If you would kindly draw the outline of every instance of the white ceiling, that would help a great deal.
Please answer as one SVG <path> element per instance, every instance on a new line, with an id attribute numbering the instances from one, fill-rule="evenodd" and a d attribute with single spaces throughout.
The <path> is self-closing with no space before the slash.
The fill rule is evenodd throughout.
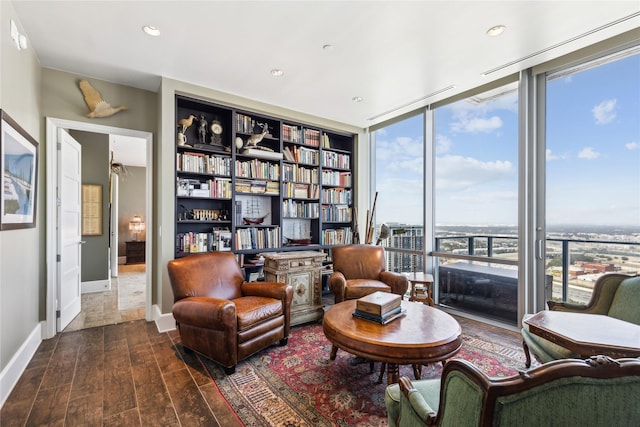
<path id="1" fill-rule="evenodd" d="M 640 26 L 640 1 L 215 1 L 42 1 L 12 0 L 31 47 L 35 49 L 42 66 L 157 92 L 160 75 L 363 128 L 402 113 L 466 90 Z M 507 31 L 499 37 L 487 37 L 486 30 L 498 24 L 507 25 Z M 146 24 L 158 26 L 163 35 L 153 38 L 143 33 L 141 27 Z M 269 71 L 275 68 L 283 69 L 284 77 L 272 77 Z M 356 95 L 365 99 L 359 103 L 351 101 Z M 333 50 L 323 50 L 325 44 L 333 45 Z M 480 75 L 495 68 L 487 77 Z"/>

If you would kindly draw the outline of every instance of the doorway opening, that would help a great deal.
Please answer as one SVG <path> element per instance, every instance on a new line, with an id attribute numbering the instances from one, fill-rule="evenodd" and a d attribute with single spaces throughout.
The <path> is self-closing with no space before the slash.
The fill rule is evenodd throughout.
<path id="1" fill-rule="evenodd" d="M 111 211 L 115 214 L 108 228 L 109 247 L 113 257 L 107 255 L 110 271 L 107 284 L 113 279 L 116 286 L 128 280 L 131 274 L 135 275 L 135 287 L 128 296 L 139 299 L 142 295 L 144 301 L 144 317 L 147 321 L 151 320 L 151 311 L 152 233 L 141 234 L 138 226 L 135 234 L 129 232 L 130 213 L 116 215 L 122 210 L 115 206 L 111 206 Z M 107 135 L 110 139 L 110 153 L 114 138 L 124 144 L 134 141 L 140 142 L 141 149 L 133 155 L 139 163 L 129 166 L 123 164 L 129 162 L 109 158 L 105 160 L 105 167 L 112 167 L 115 162 L 135 175 L 142 189 L 138 194 L 145 192 L 144 200 L 136 207 L 147 231 L 152 229 L 152 162 L 153 142 L 151 133 L 147 132 L 53 118 L 46 118 L 47 146 L 56 147 L 59 129 Z M 61 293 L 59 285 L 59 256 L 57 252 L 59 236 L 55 228 L 59 221 L 58 206 L 60 202 L 57 188 L 58 176 L 61 172 L 59 165 L 59 156 L 57 150 L 48 150 L 46 159 L 47 163 L 46 201 L 47 241 L 47 290 L 45 338 L 49 338 L 64 329 L 64 325 L 59 325 L 57 321 L 57 313 L 60 308 L 56 306 Z M 126 263 L 126 241 L 141 242 L 144 238 L 143 253 L 138 255 L 137 263 L 142 259 L 145 264 L 130 265 L 128 274 L 121 274 L 118 267 L 129 267 Z M 118 184 L 122 185 L 123 174 L 121 169 L 119 174 L 111 174 L 117 194 Z M 119 200 L 112 195 L 108 200 Z M 109 183 L 107 191 L 111 191 L 112 187 Z M 133 300 L 124 300 L 125 305 Z"/>

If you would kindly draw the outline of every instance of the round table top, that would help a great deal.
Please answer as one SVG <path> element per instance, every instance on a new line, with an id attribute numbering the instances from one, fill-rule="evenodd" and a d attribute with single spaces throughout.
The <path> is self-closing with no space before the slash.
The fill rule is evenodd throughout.
<path id="1" fill-rule="evenodd" d="M 372 360 L 400 364 L 426 364 L 444 360 L 456 354 L 462 346 L 461 327 L 453 317 L 439 309 L 418 303 L 402 301 L 402 309 L 406 311 L 405 315 L 384 325 L 351 316 L 356 306 L 356 300 L 349 300 L 337 304 L 329 308 L 323 316 L 323 329 L 326 337 L 333 345 L 352 354 Z"/>

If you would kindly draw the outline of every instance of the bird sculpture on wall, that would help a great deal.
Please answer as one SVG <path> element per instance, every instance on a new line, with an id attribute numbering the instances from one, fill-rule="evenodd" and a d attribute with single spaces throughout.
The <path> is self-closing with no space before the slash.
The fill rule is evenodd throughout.
<path id="1" fill-rule="evenodd" d="M 98 91 L 94 88 L 91 85 L 87 80 L 80 80 L 79 85 L 80 89 L 84 95 L 84 99 L 90 111 L 86 116 L 92 118 L 100 118 L 109 117 L 120 111 L 128 109 L 129 108 L 125 106 L 113 107 L 103 99 Z"/>

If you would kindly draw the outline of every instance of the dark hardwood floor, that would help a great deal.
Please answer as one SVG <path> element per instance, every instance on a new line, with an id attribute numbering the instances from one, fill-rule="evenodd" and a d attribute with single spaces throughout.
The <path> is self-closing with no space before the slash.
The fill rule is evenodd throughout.
<path id="1" fill-rule="evenodd" d="M 0 411 L 0 426 L 219 426 L 230 427 L 242 425 L 228 406 L 194 354 L 184 353 L 177 330 L 159 334 L 154 323 L 141 320 L 62 333 L 53 338 L 43 341 L 18 383 Z M 472 326 L 492 342 L 520 345 L 520 334 L 466 319 L 459 319 L 463 328 Z"/>
<path id="2" fill-rule="evenodd" d="M 180 340 L 177 331 L 158 333 L 155 323 L 139 320 L 130 322 L 62 333 L 51 339 L 43 341 L 18 383 L 0 411 L 0 426 L 235 426 L 242 425 L 227 405 L 197 359 L 183 352 L 182 347 L 174 345 Z"/>

